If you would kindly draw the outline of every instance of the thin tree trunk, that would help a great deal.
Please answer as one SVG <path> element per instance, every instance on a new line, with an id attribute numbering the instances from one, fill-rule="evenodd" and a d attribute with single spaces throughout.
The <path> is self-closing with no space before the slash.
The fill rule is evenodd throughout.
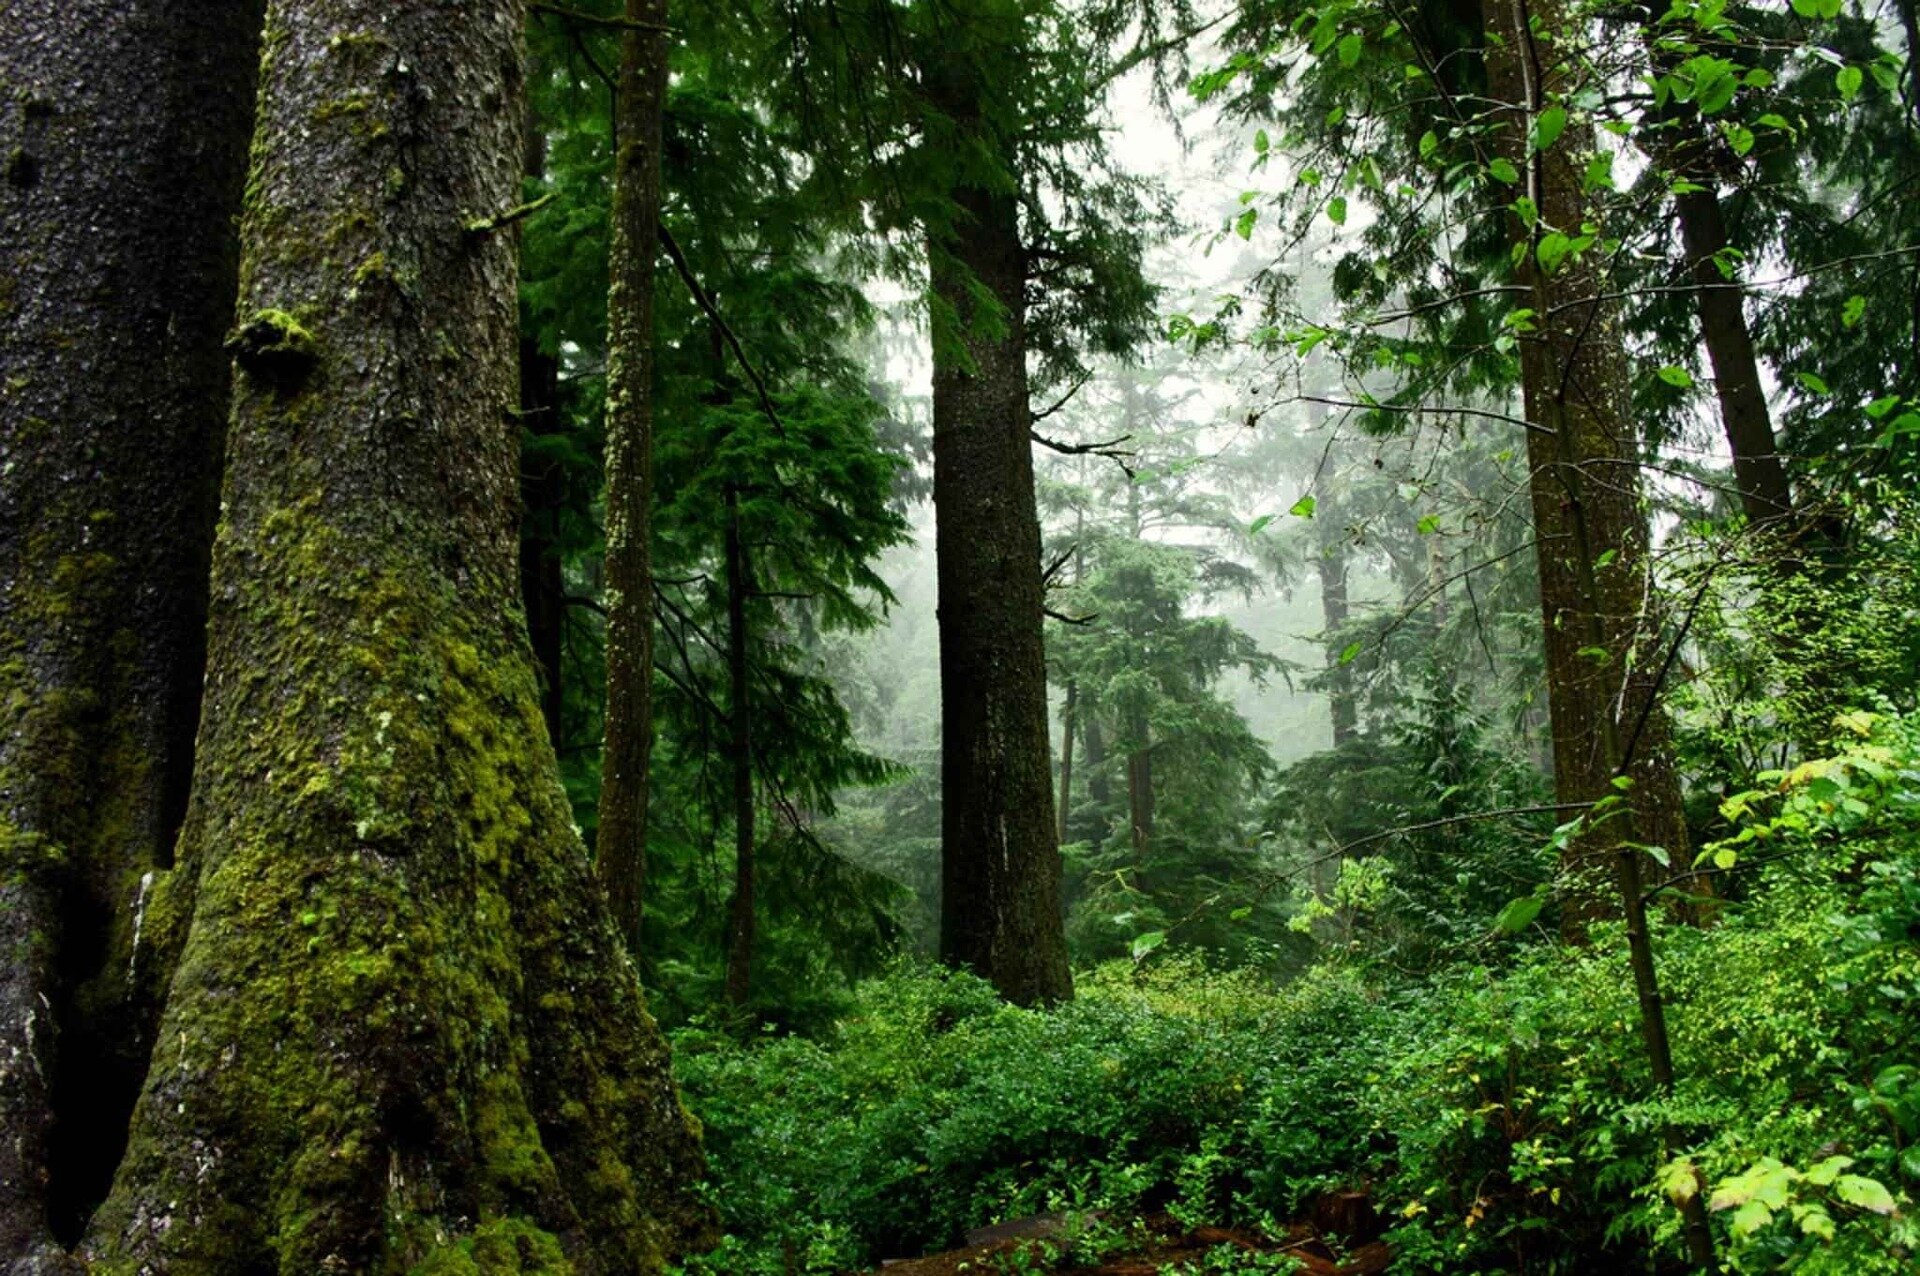
<path id="1" fill-rule="evenodd" d="M 557 749 L 563 744 L 563 659 L 566 613 L 563 567 L 558 544 L 557 527 L 566 486 L 554 463 L 523 451 L 521 474 L 523 511 L 520 553 L 522 597 L 532 649 L 541 677 L 541 705 L 549 736 Z M 523 337 L 520 343 L 520 417 L 523 430 L 536 438 L 563 432 L 559 411 L 559 360 L 542 352 L 533 340 Z"/>
<path id="2" fill-rule="evenodd" d="M 229 464 L 214 558 L 206 703 L 178 870 L 147 901 L 148 934 L 185 937 L 150 1071 L 111 1194 L 91 1222 L 82 1253 L 105 1270 L 248 1274 L 571 1265 L 581 1272 L 648 1272 L 712 1225 L 690 1191 L 701 1157 L 672 1085 L 666 1054 L 575 833 L 544 729 L 517 597 L 514 233 L 495 219 L 513 207 L 520 179 L 520 4 L 502 0 L 451 7 L 428 0 L 272 0 L 247 203 Z"/>
<path id="3" fill-rule="evenodd" d="M 606 601 L 607 605 L 605 730 L 595 861 L 623 938 L 638 952 L 644 904 L 645 848 L 652 740 L 653 581 L 650 551 L 654 364 L 654 265 L 658 249 L 663 118 L 667 67 L 666 0 L 626 0 L 625 16 L 632 25 L 622 34 L 622 57 L 614 109 L 617 146 L 610 255 L 606 469 Z"/>
<path id="4" fill-rule="evenodd" d="M 1086 756 L 1086 783 L 1089 796 L 1094 803 L 1104 806 L 1111 802 L 1111 791 L 1107 771 L 1108 758 L 1105 746 L 1104 729 L 1096 714 L 1087 714 L 1084 719 L 1083 734 Z"/>
<path id="5" fill-rule="evenodd" d="M 1077 730 L 1077 681 L 1068 680 L 1062 714 L 1063 739 L 1061 756 L 1058 804 L 1057 837 L 1061 843 L 1068 841 L 1068 823 L 1071 807 L 1075 737 Z"/>
<path id="6" fill-rule="evenodd" d="M 1673 1063 L 1642 885 L 1642 844 L 1662 846 L 1678 861 L 1688 849 L 1684 818 L 1650 659 L 1648 535 L 1639 484 L 1639 442 L 1632 430 L 1626 352 L 1608 286 L 1591 258 L 1564 261 L 1554 272 L 1541 268 L 1534 251 L 1543 227 L 1580 228 L 1591 216 L 1573 156 L 1592 152 L 1593 139 L 1584 125 L 1569 127 L 1560 144 L 1530 155 L 1525 144 L 1533 120 L 1549 101 L 1574 86 L 1551 36 L 1567 22 L 1555 0 L 1484 0 L 1489 88 L 1508 107 L 1495 144 L 1524 171 L 1540 224 L 1528 229 L 1514 219 L 1516 237 L 1529 248 L 1519 272 L 1540 327 L 1522 347 L 1522 371 L 1559 801 L 1596 803 L 1614 794 L 1614 778 L 1633 780 L 1620 818 L 1597 818 L 1569 851 L 1574 890 L 1563 906 L 1573 936 L 1584 938 L 1584 923 L 1601 911 L 1600 895 L 1585 880 L 1609 858 L 1613 865 L 1650 1072 L 1663 1094 L 1674 1087 Z M 1703 1202 L 1697 1193 L 1683 1208 L 1688 1254 L 1696 1267 L 1712 1271 L 1715 1260 Z"/>
<path id="7" fill-rule="evenodd" d="M 1345 644 L 1342 634 L 1350 616 L 1348 585 L 1349 553 L 1335 496 L 1323 493 L 1315 512 L 1315 523 L 1321 528 L 1316 562 L 1326 638 L 1327 684 L 1333 743 L 1337 750 L 1357 737 L 1357 714 L 1351 668 L 1342 658 Z"/>
<path id="8" fill-rule="evenodd" d="M 746 1004 L 750 991 L 751 964 L 755 940 L 755 844 L 756 806 L 753 779 L 753 739 L 749 681 L 747 601 L 753 585 L 740 532 L 738 490 L 729 483 L 726 492 L 727 517 L 724 540 L 728 617 L 729 722 L 735 850 L 735 884 L 729 911 L 726 983 L 727 999 L 736 1006 Z"/>
<path id="9" fill-rule="evenodd" d="M 1142 868 L 1150 849 L 1154 826 L 1154 795 L 1151 756 L 1150 726 L 1142 719 L 1135 723 L 1133 734 L 1135 745 L 1127 759 L 1130 840 L 1136 870 Z"/>
<path id="10" fill-rule="evenodd" d="M 933 348 L 934 499 L 937 529 L 943 752 L 942 959 L 989 979 L 1007 999 L 1022 1004 L 1055 1002 L 1072 996 L 1062 909 L 1061 864 L 1055 832 L 1042 625 L 1041 542 L 1034 490 L 1024 332 L 1025 261 L 1013 192 L 964 185 L 952 193 L 959 212 L 949 233 L 930 235 L 931 282 L 946 317 L 937 310 Z M 977 89 L 963 68 L 937 68 L 929 77 L 949 116 L 968 132 L 986 135 Z M 974 286 L 993 297 L 999 314 L 983 314 Z"/>
<path id="11" fill-rule="evenodd" d="M 106 1193 L 147 1063 L 169 966 L 148 940 L 158 925 L 146 908 L 171 866 L 190 781 L 204 661 L 208 566 L 218 501 L 229 374 L 221 343 L 231 320 L 238 256 L 234 226 L 244 181 L 260 20 L 257 0 L 0 0 L 0 368 L 0 949 L 8 955 L 0 971 L 0 1269 L 30 1255 L 48 1271 Z"/>
<path id="12" fill-rule="evenodd" d="M 1650 153 L 1656 161 L 1697 189 L 1681 191 L 1674 198 L 1688 274 L 1693 281 L 1702 337 L 1712 371 L 1723 428 L 1733 459 L 1736 485 L 1747 520 L 1756 527 L 1787 520 L 1792 514 L 1792 497 L 1786 469 L 1778 450 L 1738 278 L 1721 273 L 1720 256 L 1730 245 L 1709 139 L 1696 109 L 1689 103 L 1671 101 L 1656 113 Z M 1649 35 L 1649 54 L 1657 66 L 1667 59 L 1653 46 Z"/>

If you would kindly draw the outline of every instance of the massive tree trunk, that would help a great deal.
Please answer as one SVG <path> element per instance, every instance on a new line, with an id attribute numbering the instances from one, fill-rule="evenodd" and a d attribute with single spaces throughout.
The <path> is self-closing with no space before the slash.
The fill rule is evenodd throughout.
<path id="1" fill-rule="evenodd" d="M 1526 145 L 1541 112 L 1573 91 L 1579 78 L 1552 39 L 1569 21 L 1556 0 L 1483 0 L 1489 90 L 1503 107 L 1495 144 L 1523 172 L 1539 218 L 1533 226 L 1511 221 L 1527 252 L 1519 271 L 1538 327 L 1522 345 L 1521 363 L 1558 800 L 1597 803 L 1614 794 L 1613 779 L 1632 780 L 1620 817 L 1604 813 L 1571 842 L 1564 866 L 1571 888 L 1563 897 L 1563 925 L 1572 939 L 1584 938 L 1586 922 L 1606 910 L 1606 881 L 1612 876 L 1617 911 L 1623 915 L 1646 1055 L 1656 1087 L 1671 1093 L 1675 1077 L 1642 885 L 1643 845 L 1663 847 L 1675 863 L 1686 858 L 1688 837 L 1659 694 L 1658 634 L 1639 472 L 1640 444 L 1631 426 L 1628 362 L 1610 286 L 1593 253 L 1542 266 L 1537 249 L 1549 227 L 1575 233 L 1592 218 L 1575 161 L 1595 148 L 1590 126 L 1574 124 L 1543 152 Z M 1714 1270 L 1713 1243 L 1698 1193 L 1682 1205 L 1689 1258 L 1699 1270 Z"/>
<path id="2" fill-rule="evenodd" d="M 730 1003 L 743 1006 L 749 998 L 755 931 L 755 862 L 756 804 L 753 777 L 753 738 L 751 706 L 747 606 L 752 584 L 740 527 L 738 490 L 730 484 L 726 492 L 725 565 L 728 613 L 729 728 L 735 850 L 735 884 L 729 910 L 725 988 Z"/>
<path id="3" fill-rule="evenodd" d="M 1023 1004 L 1059 1001 L 1072 995 L 1062 911 L 1060 858 L 1055 834 L 1044 655 L 1041 543 L 1034 488 L 1024 330 L 1025 264 L 1013 193 L 963 186 L 953 192 L 957 213 L 950 233 L 930 235 L 931 280 L 937 301 L 933 381 L 934 475 L 942 692 L 943 794 L 942 959 L 985 976 L 1010 1000 Z M 982 132 L 977 85 L 940 83 L 948 115 L 966 130 Z M 992 314 L 975 296 L 975 286 L 993 298 Z"/>
<path id="4" fill-rule="evenodd" d="M 231 320 L 238 248 L 233 226 L 244 182 L 260 11 L 254 0 L 0 0 L 0 404 L 0 951 L 0 1268 L 73 1239 L 106 1192 L 146 1066 L 167 969 L 139 944 L 143 902 L 169 866 L 188 791 L 203 664 L 208 564 L 218 497 L 229 376 L 221 342 Z"/>
<path id="5" fill-rule="evenodd" d="M 654 328 L 654 265 L 658 250 L 663 116 L 668 53 L 665 35 L 666 0 L 626 0 L 621 66 L 615 102 L 616 161 L 610 255 L 606 467 L 606 600 L 607 606 L 605 731 L 595 853 L 599 875 L 607 889 L 618 927 L 630 945 L 639 944 L 644 898 L 645 846 L 652 741 L 653 611 L 651 549 Z"/>
<path id="6" fill-rule="evenodd" d="M 1622 840 L 1664 847 L 1676 863 L 1686 856 L 1688 835 L 1668 743 L 1668 725 L 1655 688 L 1658 617 L 1650 605 L 1648 527 L 1640 480 L 1640 443 L 1631 423 L 1628 364 L 1611 289 L 1595 264 L 1598 251 L 1543 271 L 1532 251 L 1535 236 L 1516 222 L 1516 233 L 1530 248 L 1520 271 L 1538 327 L 1522 345 L 1522 372 L 1557 796 L 1564 803 L 1594 802 L 1610 794 L 1616 768 L 1624 764 L 1633 784 L 1627 817 L 1601 822 L 1570 846 L 1565 864 L 1573 884 L 1562 909 L 1571 936 L 1609 910 L 1611 849 Z M 1591 135 L 1572 125 L 1548 151 L 1529 158 L 1522 147 L 1528 116 L 1568 87 L 1568 71 L 1544 39 L 1531 39 L 1514 0 L 1485 0 L 1486 26 L 1508 41 L 1486 57 L 1493 96 L 1515 106 L 1499 143 L 1526 174 L 1542 227 L 1575 231 L 1591 218 L 1574 158 L 1592 151 Z"/>
<path id="7" fill-rule="evenodd" d="M 520 5 L 511 0 L 448 6 L 427 0 L 274 0 L 268 12 L 253 168 L 247 190 L 234 408 L 213 577 L 206 702 L 178 865 L 147 894 L 140 961 L 179 953 L 154 1056 L 112 1191 L 88 1228 L 81 1251 L 104 1269 L 209 1273 L 506 1270 L 650 1271 L 709 1225 L 689 1193 L 701 1159 L 638 985 L 574 832 L 543 726 L 517 593 L 514 250 L 507 214 L 519 183 Z"/>

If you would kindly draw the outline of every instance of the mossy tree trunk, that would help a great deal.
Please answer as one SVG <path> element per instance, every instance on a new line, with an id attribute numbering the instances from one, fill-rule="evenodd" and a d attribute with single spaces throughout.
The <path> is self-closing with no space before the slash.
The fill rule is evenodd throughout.
<path id="1" fill-rule="evenodd" d="M 1640 476 L 1641 444 L 1631 421 L 1628 360 L 1612 291 L 1592 252 L 1542 270 L 1533 248 L 1554 228 L 1573 236 L 1591 217 L 1579 168 L 1594 148 L 1590 128 L 1570 125 L 1552 148 L 1529 155 L 1524 144 L 1531 119 L 1571 88 L 1572 71 L 1545 36 L 1564 16 L 1535 7 L 1532 25 L 1514 0 L 1484 0 L 1486 30 L 1502 39 L 1486 56 L 1491 94 L 1505 106 L 1497 145 L 1522 172 L 1540 217 L 1532 228 L 1513 225 L 1528 254 L 1520 270 L 1537 327 L 1522 344 L 1521 365 L 1557 799 L 1565 804 L 1595 802 L 1613 793 L 1616 768 L 1624 765 L 1633 783 L 1625 817 L 1603 820 L 1572 842 L 1563 860 L 1571 886 L 1562 898 L 1566 936 L 1581 938 L 1589 921 L 1619 908 L 1611 883 L 1614 847 L 1625 841 L 1663 847 L 1677 864 L 1687 857 L 1688 833 L 1657 686 L 1659 620 L 1650 579 L 1648 524 Z"/>
<path id="2" fill-rule="evenodd" d="M 610 253 L 606 463 L 606 705 L 595 859 L 621 932 L 631 947 L 639 944 L 644 901 L 645 847 L 652 743 L 653 587 L 651 548 L 654 340 L 654 266 L 658 253 L 663 122 L 668 57 L 665 0 L 626 0 L 621 64 L 615 101 L 616 160 Z"/>
<path id="3" fill-rule="evenodd" d="M 964 186 L 952 192 L 958 211 L 949 233 L 930 236 L 931 282 L 937 300 L 933 349 L 933 443 L 942 701 L 943 790 L 941 955 L 946 962 L 974 970 L 1018 1004 L 1055 1002 L 1072 996 L 1062 913 L 1061 863 L 1055 829 L 1043 636 L 1041 541 L 1035 496 L 1024 331 L 1026 271 L 1015 195 L 1009 190 Z M 974 68 L 947 67 L 929 73 L 947 116 L 986 144 Z"/>
<path id="4" fill-rule="evenodd" d="M 517 593 L 514 234 L 507 222 L 520 177 L 520 5 L 513 0 L 276 0 L 268 8 L 257 130 L 245 212 L 235 400 L 213 577 L 206 701 L 178 868 L 149 898 L 145 929 L 160 952 L 180 951 L 153 1061 L 112 1190 L 80 1248 L 99 1272 L 647 1272 L 708 1228 L 689 1192 L 701 1158 L 653 1024 L 570 819 L 546 736 Z"/>
<path id="5" fill-rule="evenodd" d="M 217 504 L 229 376 L 221 343 L 231 320 L 238 248 L 233 226 L 244 180 L 259 26 L 258 0 L 3 0 L 0 12 L 0 452 L 0 1016 L 0 1266 L 50 1264 L 105 1194 L 146 1065 L 167 968 L 141 939 L 143 903 L 170 865 L 190 779 L 204 655 L 207 570 Z"/>

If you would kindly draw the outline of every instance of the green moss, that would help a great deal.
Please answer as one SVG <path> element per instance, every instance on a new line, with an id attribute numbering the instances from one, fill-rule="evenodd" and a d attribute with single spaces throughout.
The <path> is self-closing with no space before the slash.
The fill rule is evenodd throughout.
<path id="1" fill-rule="evenodd" d="M 313 334 L 293 315 L 281 309 L 259 309 L 227 340 L 226 347 L 245 371 L 275 387 L 285 390 L 296 388 L 317 361 L 318 346 Z"/>
<path id="2" fill-rule="evenodd" d="M 412 1269 L 410 1276 L 572 1276 L 576 1269 L 567 1258 L 556 1236 L 519 1219 L 503 1219 L 484 1225 L 472 1235 L 439 1248 Z"/>

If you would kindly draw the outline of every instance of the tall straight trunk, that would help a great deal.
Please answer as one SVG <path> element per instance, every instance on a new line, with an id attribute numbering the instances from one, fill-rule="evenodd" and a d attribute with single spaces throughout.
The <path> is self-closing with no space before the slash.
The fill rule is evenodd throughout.
<path id="1" fill-rule="evenodd" d="M 0 953 L 0 1269 L 34 1253 L 49 1265 L 106 1193 L 146 1066 L 168 969 L 141 940 L 143 905 L 170 867 L 189 786 L 205 653 L 207 574 L 218 501 L 229 375 L 221 343 L 230 324 L 238 256 L 234 225 L 244 182 L 261 14 L 256 0 L 0 0 L 0 316 Z"/>
<path id="2" fill-rule="evenodd" d="M 1320 528 L 1316 562 L 1326 641 L 1327 684 L 1333 743 L 1336 749 L 1350 743 L 1357 736 L 1357 713 L 1350 665 L 1342 658 L 1345 641 L 1341 636 L 1350 616 L 1348 584 L 1349 552 L 1347 541 L 1341 529 L 1338 503 L 1331 494 L 1322 494 L 1316 512 L 1316 525 Z"/>
<path id="3" fill-rule="evenodd" d="M 222 519 L 214 549 L 206 701 L 178 868 L 147 896 L 144 941 L 179 957 L 150 1070 L 111 1193 L 88 1227 L 81 1253 L 104 1270 L 245 1274 L 560 1267 L 589 1272 L 648 1272 L 711 1225 L 691 1191 L 700 1149 L 672 1086 L 667 1057 L 572 824 L 540 716 L 534 672 L 517 604 L 514 235 L 498 218 L 513 206 L 520 177 L 520 5 L 512 0 L 272 0 L 244 221 L 236 376 Z"/>
<path id="4" fill-rule="evenodd" d="M 1576 74 L 1551 39 L 1568 21 L 1557 0 L 1483 0 L 1489 90 L 1505 107 L 1495 145 L 1523 171 L 1540 220 L 1530 228 L 1513 219 L 1516 238 L 1529 249 L 1519 271 L 1539 327 L 1522 345 L 1522 373 L 1559 801 L 1598 802 L 1614 794 L 1613 779 L 1631 778 L 1622 818 L 1600 817 L 1569 848 L 1566 868 L 1574 886 L 1562 904 L 1571 936 L 1584 939 L 1584 923 L 1606 909 L 1594 879 L 1611 862 L 1618 912 L 1624 919 L 1645 1052 L 1656 1087 L 1670 1093 L 1675 1073 L 1647 917 L 1641 845 L 1663 846 L 1678 863 L 1687 852 L 1687 834 L 1655 669 L 1647 525 L 1639 484 L 1639 442 L 1631 427 L 1628 363 L 1611 290 L 1593 255 L 1544 270 L 1534 252 L 1544 227 L 1578 228 L 1592 218 L 1574 156 L 1592 153 L 1591 128 L 1571 125 L 1557 145 L 1530 154 L 1525 142 L 1540 111 L 1575 88 Z M 1683 1207 L 1688 1255 L 1697 1269 L 1713 1270 L 1715 1254 L 1703 1202 L 1696 1193 Z"/>
<path id="5" fill-rule="evenodd" d="M 749 680 L 747 603 L 753 585 L 740 530 L 738 490 L 730 484 L 727 488 L 724 545 L 728 616 L 729 726 L 735 850 L 735 885 L 729 911 L 726 981 L 726 997 L 736 1006 L 748 1002 L 755 935 L 755 859 L 756 807 L 753 778 L 753 738 Z"/>
<path id="6" fill-rule="evenodd" d="M 654 371 L 654 267 L 658 249 L 663 121 L 668 54 L 665 30 L 667 0 L 626 0 L 621 62 L 614 111 L 616 145 L 610 256 L 606 465 L 606 703 L 595 861 L 622 935 L 637 952 L 644 908 L 645 844 L 652 740 L 653 580 L 650 550 Z"/>
<path id="7" fill-rule="evenodd" d="M 1150 849 L 1153 834 L 1155 809 L 1151 749 L 1150 727 L 1143 717 L 1135 722 L 1132 733 L 1136 745 L 1127 758 L 1130 841 L 1136 868 L 1142 867 Z"/>
<path id="8" fill-rule="evenodd" d="M 1106 751 L 1104 729 L 1097 715 L 1090 713 L 1085 715 L 1082 731 L 1086 755 L 1085 764 L 1088 795 L 1093 802 L 1103 806 L 1111 802 L 1111 791 L 1107 770 L 1108 756 Z"/>
<path id="9" fill-rule="evenodd" d="M 950 233 L 930 236 L 931 282 L 946 318 L 937 319 L 933 351 L 934 487 L 941 659 L 943 773 L 942 960 L 980 973 L 1016 1004 L 1048 1003 L 1072 996 L 1062 911 L 1061 864 L 1055 833 L 1042 624 L 1041 542 L 1034 489 L 1024 331 L 1025 264 L 1013 192 L 964 186 L 952 192 L 958 212 Z M 962 71 L 959 85 L 938 82 L 949 116 L 969 131 L 983 132 L 978 92 Z M 992 296 L 998 314 L 983 314 L 974 287 Z"/>
<path id="10" fill-rule="evenodd" d="M 1068 840 L 1068 823 L 1071 807 L 1075 739 L 1077 731 L 1077 708 L 1078 690 L 1076 681 L 1068 680 L 1062 712 L 1062 743 L 1058 800 L 1057 837 L 1063 843 Z"/>
<path id="11" fill-rule="evenodd" d="M 1562 910 L 1571 937 L 1582 935 L 1588 922 L 1613 910 L 1606 872 L 1613 847 L 1623 840 L 1664 847 L 1676 863 L 1687 855 L 1688 835 L 1668 742 L 1668 724 L 1654 685 L 1658 617 L 1649 610 L 1648 528 L 1640 475 L 1640 446 L 1630 416 L 1628 366 L 1612 292 L 1589 256 L 1548 273 L 1537 268 L 1527 231 L 1516 224 L 1515 233 L 1530 244 L 1520 280 L 1531 289 L 1538 330 L 1523 344 L 1521 361 L 1557 795 L 1562 803 L 1594 802 L 1608 795 L 1620 758 L 1609 757 L 1606 740 L 1617 733 L 1633 784 L 1629 811 L 1573 841 L 1564 863 L 1573 883 Z M 1486 56 L 1492 91 L 1500 101 L 1543 108 L 1549 94 L 1564 90 L 1568 72 L 1544 40 L 1523 40 L 1527 27 L 1516 27 L 1519 0 L 1484 0 L 1487 27 L 1516 43 Z M 1560 143 L 1528 161 L 1520 145 L 1527 122 L 1514 110 L 1501 139 L 1512 161 L 1524 167 L 1542 226 L 1577 228 L 1592 218 L 1572 156 L 1592 147 L 1570 126 Z"/>
<path id="12" fill-rule="evenodd" d="M 566 486 L 556 464 L 523 449 L 521 470 L 522 524 L 520 547 L 521 593 L 531 645 L 541 680 L 541 706 L 548 733 L 557 750 L 563 742 L 563 661 L 566 604 L 563 570 L 558 541 L 558 524 Z M 520 343 L 520 418 L 523 431 L 536 439 L 561 433 L 565 428 L 559 413 L 559 360 L 542 352 L 535 341 L 523 337 Z"/>

